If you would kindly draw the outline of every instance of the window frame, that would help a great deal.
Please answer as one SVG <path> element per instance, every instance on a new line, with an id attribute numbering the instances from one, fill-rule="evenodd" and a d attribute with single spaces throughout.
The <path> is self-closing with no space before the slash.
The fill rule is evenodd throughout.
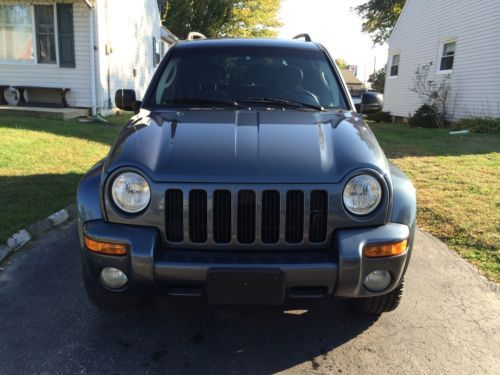
<path id="1" fill-rule="evenodd" d="M 449 38 L 442 39 L 439 46 L 438 58 L 438 62 L 436 65 L 436 74 L 450 74 L 453 72 L 453 68 L 455 64 L 455 60 L 457 44 L 457 39 L 454 37 L 447 37 Z M 452 68 L 450 69 L 441 69 L 442 60 L 445 56 L 443 55 L 445 50 L 445 46 L 454 43 L 455 47 L 453 55 L 452 54 L 453 58 Z"/>
<path id="2" fill-rule="evenodd" d="M 401 54 L 398 50 L 397 52 L 392 52 L 390 56 L 391 56 L 389 69 L 389 74 L 387 78 L 390 79 L 397 79 L 399 76 L 399 68 L 401 64 Z M 397 65 L 393 65 L 395 55 L 396 56 L 398 56 L 398 63 Z M 394 67 L 397 66 L 397 70 L 396 74 L 393 75 L 392 72 L 392 68 Z"/>
<path id="3" fill-rule="evenodd" d="M 35 2 L 26 4 L 31 10 L 31 25 L 33 45 L 33 59 L 29 61 L 23 60 L 10 60 L 0 59 L 0 65 L 13 66 L 27 66 L 48 67 L 56 67 L 65 69 L 70 68 L 76 68 L 76 51 L 72 50 L 75 56 L 75 66 L 73 67 L 60 65 L 59 42 L 59 29 L 57 9 L 57 3 L 39 3 Z M 39 5 L 51 6 L 53 11 L 55 48 L 56 61 L 48 63 L 40 62 L 38 56 L 38 44 L 36 28 L 35 6 Z M 75 38 L 75 31 L 73 28 L 73 38 Z M 75 49 L 74 44 L 72 49 Z"/>

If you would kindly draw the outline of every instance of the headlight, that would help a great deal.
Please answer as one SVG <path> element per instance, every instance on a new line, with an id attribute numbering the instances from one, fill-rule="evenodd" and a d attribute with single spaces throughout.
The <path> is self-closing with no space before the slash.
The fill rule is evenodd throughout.
<path id="1" fill-rule="evenodd" d="M 378 180 L 373 176 L 366 174 L 360 174 L 350 179 L 344 188 L 343 195 L 343 201 L 346 208 L 352 213 L 358 215 L 364 215 L 368 214 L 377 208 L 381 200 L 382 194 L 382 189 Z"/>
<path id="2" fill-rule="evenodd" d="M 143 210 L 148 204 L 150 200 L 150 187 L 146 180 L 138 174 L 133 172 L 126 172 L 116 177 L 113 182 L 111 192 L 114 203 L 122 210 L 128 213 L 137 213 Z"/>

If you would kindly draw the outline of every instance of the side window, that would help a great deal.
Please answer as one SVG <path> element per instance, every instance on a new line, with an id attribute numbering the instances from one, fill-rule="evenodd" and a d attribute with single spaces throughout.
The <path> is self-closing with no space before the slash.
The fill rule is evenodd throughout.
<path id="1" fill-rule="evenodd" d="M 399 69 L 400 55 L 398 52 L 397 54 L 393 54 L 392 57 L 390 69 L 390 76 L 394 76 L 394 77 L 398 76 L 399 72 Z"/>
<path id="2" fill-rule="evenodd" d="M 35 5 L 35 22 L 37 55 L 38 63 L 43 63 L 56 64 L 56 47 L 55 38 L 54 15 L 54 9 L 52 5 Z"/>
<path id="3" fill-rule="evenodd" d="M 153 38 L 153 66 L 155 67 L 160 63 L 161 57 L 161 50 L 160 43 L 154 36 Z"/>
<path id="4" fill-rule="evenodd" d="M 456 41 L 450 41 L 452 42 L 447 42 L 443 43 L 439 70 L 442 71 L 446 71 L 451 70 L 453 69 L 454 57 L 455 53 Z"/>

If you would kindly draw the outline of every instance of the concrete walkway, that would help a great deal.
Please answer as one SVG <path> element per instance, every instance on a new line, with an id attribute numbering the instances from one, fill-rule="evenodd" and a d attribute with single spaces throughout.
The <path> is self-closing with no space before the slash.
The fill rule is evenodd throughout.
<path id="1" fill-rule="evenodd" d="M 90 306 L 85 296 L 81 279 L 75 226 L 71 224 L 50 234 L 47 238 L 16 255 L 0 274 L 0 374 L 38 373 L 178 373 L 253 373 L 288 372 L 292 373 L 395 374 L 407 373 L 426 374 L 500 374 L 500 297 L 494 286 L 479 275 L 463 260 L 451 252 L 439 241 L 424 233 L 418 232 L 415 252 L 407 275 L 406 292 L 400 308 L 377 319 L 353 314 L 342 301 L 325 301 L 311 305 L 307 310 L 296 308 L 290 312 L 280 308 L 245 307 L 225 308 L 210 306 L 200 302 L 158 299 L 127 315 L 107 315 Z"/>

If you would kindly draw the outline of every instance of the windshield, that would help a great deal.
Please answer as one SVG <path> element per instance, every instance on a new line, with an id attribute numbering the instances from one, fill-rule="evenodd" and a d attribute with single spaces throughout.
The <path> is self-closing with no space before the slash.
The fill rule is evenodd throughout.
<path id="1" fill-rule="evenodd" d="M 231 102 L 236 106 L 242 104 L 248 107 L 260 107 L 347 109 L 347 105 L 337 78 L 323 52 L 318 50 L 260 47 L 212 47 L 178 48 L 173 51 L 158 80 L 148 103 L 150 107 L 228 107 Z"/>

